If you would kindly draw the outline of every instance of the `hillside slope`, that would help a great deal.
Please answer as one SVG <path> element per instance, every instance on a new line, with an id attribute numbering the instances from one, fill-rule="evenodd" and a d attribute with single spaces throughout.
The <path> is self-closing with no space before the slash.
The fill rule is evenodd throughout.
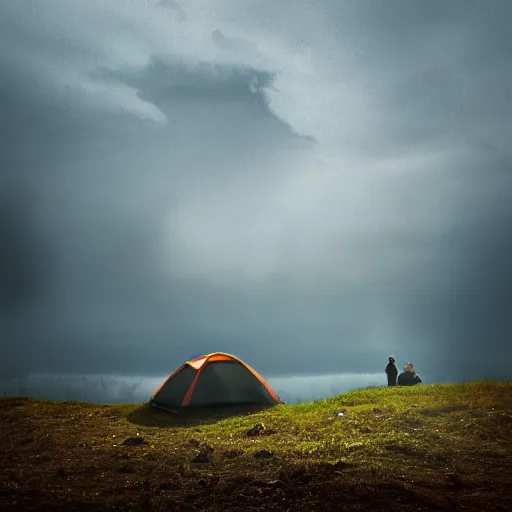
<path id="1" fill-rule="evenodd" d="M 372 388 L 359 390 L 311 404 L 278 407 L 249 413 L 219 411 L 214 415 L 202 413 L 181 417 L 152 410 L 145 405 L 106 406 L 69 402 L 61 403 L 20 398 L 0 399 L 0 510 L 207 510 L 212 511 L 235 510 L 454 510 L 497 511 L 512 510 L 512 382 L 479 382 L 471 383 L 418 386 L 414 388 Z M 137 444 L 122 444 L 132 436 Z"/>

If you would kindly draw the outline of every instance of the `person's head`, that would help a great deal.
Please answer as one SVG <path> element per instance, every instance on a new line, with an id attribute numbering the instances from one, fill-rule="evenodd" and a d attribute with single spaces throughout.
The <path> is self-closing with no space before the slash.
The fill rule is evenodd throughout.
<path id="1" fill-rule="evenodd" d="M 395 363 L 395 358 L 393 356 L 389 356 L 389 358 L 388 358 L 390 363 Z"/>
<path id="2" fill-rule="evenodd" d="M 406 362 L 405 369 L 407 371 L 415 373 L 414 372 L 414 367 L 412 363 L 408 362 L 407 364 Z"/>

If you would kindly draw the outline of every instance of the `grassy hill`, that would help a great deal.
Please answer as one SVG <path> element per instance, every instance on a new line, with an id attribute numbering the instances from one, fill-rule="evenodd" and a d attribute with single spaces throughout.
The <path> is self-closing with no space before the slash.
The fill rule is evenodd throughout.
<path id="1" fill-rule="evenodd" d="M 277 406 L 269 409 L 242 413 L 233 410 L 175 416 L 152 410 L 146 405 L 114 406 L 8 398 L 0 399 L 0 510 L 172 510 L 176 511 L 273 510 L 307 511 L 318 510 L 444 510 L 499 511 L 512 510 L 512 382 L 489 382 L 425 385 L 409 388 L 367 388 L 310 404 Z M 138 437 L 142 444 L 122 444 L 127 438 Z"/>

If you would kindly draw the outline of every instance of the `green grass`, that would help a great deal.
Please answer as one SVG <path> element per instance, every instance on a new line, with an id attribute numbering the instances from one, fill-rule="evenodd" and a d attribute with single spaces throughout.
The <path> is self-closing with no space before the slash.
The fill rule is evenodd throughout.
<path id="1" fill-rule="evenodd" d="M 204 443 L 215 445 L 220 449 L 241 449 L 249 454 L 263 447 L 283 456 L 297 460 L 332 462 L 340 458 L 357 463 L 370 457 L 389 456 L 389 450 L 425 456 L 426 459 L 447 457 L 456 450 L 466 447 L 468 433 L 479 435 L 478 444 L 489 434 L 489 425 L 480 425 L 481 414 L 490 414 L 510 403 L 511 384 L 488 382 L 421 386 L 409 388 L 371 388 L 354 391 L 342 396 L 294 406 L 281 405 L 264 412 L 225 418 L 221 414 L 214 423 L 211 416 L 204 421 L 200 432 L 194 436 Z M 257 423 L 263 423 L 267 429 L 275 430 L 277 434 L 251 439 L 245 438 L 242 434 Z M 165 414 L 161 415 L 145 407 L 141 412 L 151 424 L 151 418 L 165 426 L 173 423 Z M 149 434 L 157 443 L 166 443 L 167 432 L 141 428 L 141 435 Z M 173 428 L 173 435 L 182 438 L 190 436 L 189 427 Z M 115 407 L 127 417 L 136 410 L 133 406 Z M 493 424 L 493 435 L 504 435 L 499 421 Z M 339 410 L 345 411 L 342 417 L 336 416 Z M 188 421 L 197 424 L 193 415 Z"/>
<path id="2" fill-rule="evenodd" d="M 23 495 L 31 478 L 34 496 L 54 507 L 69 505 L 67 498 L 72 499 L 75 507 L 83 506 L 92 511 L 110 503 L 118 509 L 148 509 L 184 508 L 203 510 L 251 509 L 334 510 L 342 494 L 347 509 L 374 510 L 391 506 L 396 509 L 450 510 L 461 505 L 467 510 L 487 510 L 491 506 L 512 506 L 507 494 L 512 482 L 512 383 L 485 381 L 456 384 L 423 385 L 409 388 L 367 388 L 307 404 L 283 405 L 252 412 L 217 411 L 174 415 L 155 410 L 146 404 L 104 406 L 71 402 L 63 403 L 22 399 L 4 399 L 0 401 L 0 419 L 7 443 L 2 449 L 2 476 L 13 482 L 10 495 L 0 494 L 0 506 L 31 505 Z M 122 440 L 138 434 L 147 440 L 147 444 L 123 447 Z M 246 432 L 257 424 L 264 424 L 263 435 L 247 436 Z M 193 462 L 196 455 L 208 452 L 205 463 Z M 268 458 L 255 457 L 262 449 L 272 453 Z"/>

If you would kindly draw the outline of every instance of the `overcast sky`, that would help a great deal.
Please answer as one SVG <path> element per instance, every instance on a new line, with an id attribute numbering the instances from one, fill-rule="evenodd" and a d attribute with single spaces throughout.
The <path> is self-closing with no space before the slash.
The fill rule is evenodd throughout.
<path id="1" fill-rule="evenodd" d="M 381 371 L 392 352 L 401 365 L 411 359 L 419 372 L 438 380 L 512 376 L 507 361 L 512 361 L 512 30 L 512 4 L 507 1 L 326 0 L 322 1 L 176 0 L 28 0 L 0 2 L 0 150 L 2 355 L 32 371 L 168 373 L 193 354 L 218 350 L 233 352 L 265 374 Z"/>

